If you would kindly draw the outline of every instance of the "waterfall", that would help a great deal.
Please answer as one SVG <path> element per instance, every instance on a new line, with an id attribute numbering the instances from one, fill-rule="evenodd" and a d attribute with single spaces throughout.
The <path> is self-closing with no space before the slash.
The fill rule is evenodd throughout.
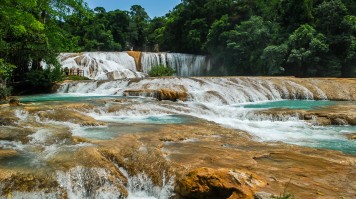
<path id="1" fill-rule="evenodd" d="M 136 65 L 133 57 L 129 56 L 126 52 L 86 52 L 82 53 L 61 53 L 58 58 L 62 66 L 62 68 L 77 69 L 83 70 L 84 76 L 91 79 L 100 80 L 109 80 L 129 78 L 138 78 L 145 77 L 146 75 L 136 70 Z"/>
<path id="2" fill-rule="evenodd" d="M 144 52 L 146 53 L 142 53 L 141 62 L 143 72 L 148 73 L 153 66 L 160 65 L 168 66 L 172 68 L 176 71 L 176 76 L 203 76 L 208 75 L 211 68 L 210 60 L 206 57 L 207 56 L 176 53 L 150 53 Z"/>
<path id="3" fill-rule="evenodd" d="M 177 76 L 204 76 L 209 75 L 211 68 L 210 60 L 206 56 L 176 53 L 160 53 L 142 52 L 141 55 L 140 62 L 136 62 L 141 65 L 137 67 L 134 58 L 126 52 L 85 52 L 81 53 L 61 53 L 58 58 L 58 59 L 61 64 L 63 69 L 66 68 L 74 70 L 76 75 L 76 70 L 79 69 L 83 71 L 86 78 L 97 80 L 111 80 L 131 78 L 139 78 L 146 77 L 152 67 L 158 65 L 169 66 L 175 70 Z M 137 71 L 138 69 L 142 69 L 142 71 Z"/>

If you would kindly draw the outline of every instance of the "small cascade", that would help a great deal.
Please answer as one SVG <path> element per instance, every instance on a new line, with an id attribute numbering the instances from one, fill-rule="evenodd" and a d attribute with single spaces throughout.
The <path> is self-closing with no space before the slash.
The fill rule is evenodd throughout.
<path id="1" fill-rule="evenodd" d="M 60 93 L 86 94 L 103 95 L 123 95 L 123 91 L 127 89 L 129 81 L 127 80 L 118 80 L 114 81 L 104 81 L 100 82 L 96 81 L 84 81 L 68 82 L 60 86 L 57 92 Z"/>
<path id="2" fill-rule="evenodd" d="M 69 199 L 70 198 L 97 198 L 101 199 L 112 198 L 125 198 L 122 194 L 122 190 L 124 189 L 122 181 L 111 174 L 111 172 L 103 168 L 88 168 L 79 166 L 74 168 L 73 168 L 66 172 L 57 171 L 57 181 L 60 187 L 64 189 Z"/>
<path id="3" fill-rule="evenodd" d="M 152 181 L 145 173 L 141 173 L 134 176 L 131 176 L 127 173 L 128 172 L 121 167 L 120 166 L 120 170 L 125 176 L 128 179 L 127 188 L 129 194 L 127 198 L 128 199 L 166 199 L 170 198 L 173 196 L 174 184 L 174 179 L 172 176 L 167 182 L 165 179 L 165 175 L 163 175 L 162 184 L 162 186 L 156 186 Z"/>
<path id="4" fill-rule="evenodd" d="M 226 77 L 222 78 L 216 77 L 202 77 L 188 78 L 172 77 L 168 78 L 142 79 L 133 81 L 129 80 L 105 81 L 101 82 L 97 81 L 68 82 L 61 85 L 57 92 L 62 93 L 66 93 L 99 94 L 123 96 L 125 91 L 129 90 L 131 92 L 125 94 L 131 95 L 129 93 L 135 94 L 135 96 L 151 96 L 149 94 L 161 89 L 166 89 L 179 92 L 187 92 L 189 101 L 204 103 L 211 103 L 217 105 L 227 105 L 251 102 L 255 102 L 272 100 L 293 99 L 304 99 L 308 100 L 319 99 L 327 99 L 327 94 L 321 88 L 317 88 L 315 84 L 303 84 L 288 79 L 275 81 L 274 79 L 262 78 L 240 77 Z"/>
<path id="5" fill-rule="evenodd" d="M 61 64 L 63 69 L 67 67 L 69 70 L 73 70 L 75 75 L 77 70 L 77 69 L 82 70 L 85 76 L 91 79 L 100 80 L 109 80 L 129 78 L 141 78 L 146 76 L 146 75 L 136 70 L 136 65 L 134 59 L 125 52 L 86 52 L 82 53 L 61 53 L 58 58 Z"/>
<path id="6" fill-rule="evenodd" d="M 142 69 L 144 73 L 148 73 L 153 66 L 160 65 L 168 66 L 172 68 L 176 71 L 176 76 L 203 76 L 208 75 L 211 68 L 210 60 L 206 56 L 196 55 L 177 53 L 149 53 L 145 52 L 142 53 L 141 62 Z"/>

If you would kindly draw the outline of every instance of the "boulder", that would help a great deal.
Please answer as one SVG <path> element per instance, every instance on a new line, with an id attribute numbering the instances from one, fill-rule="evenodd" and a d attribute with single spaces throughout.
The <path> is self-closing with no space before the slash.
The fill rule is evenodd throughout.
<path id="1" fill-rule="evenodd" d="M 177 180 L 175 190 L 178 195 L 178 198 L 186 198 L 209 199 L 217 199 L 221 198 L 238 199 L 248 199 L 253 198 L 254 194 L 254 190 L 258 187 L 266 185 L 266 182 L 259 177 L 254 174 L 225 168 L 221 169 L 217 169 L 207 168 L 204 167 L 193 170 L 188 173 L 182 178 Z"/>

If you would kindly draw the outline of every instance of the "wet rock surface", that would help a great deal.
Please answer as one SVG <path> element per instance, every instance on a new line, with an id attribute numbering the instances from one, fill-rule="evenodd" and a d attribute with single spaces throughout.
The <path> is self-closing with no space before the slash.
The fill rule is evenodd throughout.
<path id="1" fill-rule="evenodd" d="M 356 132 L 354 133 L 352 133 L 346 134 L 346 137 L 351 140 L 356 140 Z"/>
<path id="2" fill-rule="evenodd" d="M 349 105 L 341 105 L 329 106 L 317 109 L 311 110 L 304 110 L 282 109 L 271 109 L 259 111 L 255 114 L 257 114 L 268 116 L 276 120 L 280 120 L 288 116 L 297 116 L 298 118 L 317 125 L 356 125 L 356 107 L 353 103 Z"/>
<path id="3" fill-rule="evenodd" d="M 108 113 L 118 111 L 125 107 L 126 100 L 105 100 L 95 105 L 88 103 L 72 103 L 49 105 L 26 104 L 20 107 L 3 106 L 0 110 L 0 115 L 6 115 L 6 126 L 1 127 L 0 140 L 7 144 L 0 146 L 0 159 L 3 163 L 10 158 L 21 162 L 24 155 L 30 157 L 27 165 L 12 165 L 0 164 L 0 173 L 1 195 L 10 197 L 16 192 L 40 192 L 46 194 L 54 193 L 64 198 L 69 197 L 70 191 L 77 190 L 82 186 L 90 192 L 76 194 L 85 197 L 96 197 L 102 189 L 109 190 L 124 197 L 128 195 L 128 176 L 122 172 L 122 168 L 131 176 L 139 175 L 144 172 L 155 185 L 162 186 L 170 180 L 174 179 L 175 198 L 252 198 L 261 195 L 278 195 L 284 192 L 292 193 L 296 198 L 354 198 L 356 194 L 356 157 L 336 151 L 290 145 L 279 142 L 258 142 L 250 135 L 242 131 L 225 128 L 215 123 L 196 118 L 195 122 L 183 124 L 166 124 L 151 128 L 144 127 L 145 132 L 128 133 L 106 140 L 91 139 L 73 135 L 70 127 L 64 126 L 62 122 L 69 122 L 78 126 L 108 125 L 91 117 L 85 113 L 96 111 L 97 106 L 113 105 L 107 108 Z M 355 110 L 351 107 L 336 106 L 325 109 L 307 111 L 283 110 L 269 110 L 258 114 L 288 114 L 297 113 L 307 120 L 315 120 L 315 115 L 332 122 L 353 124 Z M 36 158 L 35 162 L 29 161 Z"/>
<path id="4" fill-rule="evenodd" d="M 177 100 L 183 101 L 187 101 L 188 95 L 186 92 L 182 91 L 177 91 L 168 89 L 164 89 L 154 90 L 146 89 L 148 90 L 127 90 L 124 92 L 125 96 L 134 96 L 151 97 L 155 98 L 161 101 L 162 100 L 178 101 Z"/>

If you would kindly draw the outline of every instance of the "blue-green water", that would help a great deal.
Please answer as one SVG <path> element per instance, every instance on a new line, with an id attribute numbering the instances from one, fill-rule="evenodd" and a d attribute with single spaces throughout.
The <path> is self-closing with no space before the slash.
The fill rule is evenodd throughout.
<path id="1" fill-rule="evenodd" d="M 137 133 L 151 131 L 161 125 L 170 124 L 186 124 L 192 122 L 196 118 L 200 118 L 210 120 L 229 127 L 243 130 L 248 132 L 255 136 L 260 140 L 270 142 L 280 141 L 288 143 L 319 148 L 324 148 L 342 151 L 346 153 L 356 154 L 356 141 L 347 139 L 346 134 L 356 132 L 356 126 L 314 126 L 294 118 L 283 121 L 276 121 L 260 118 L 256 120 L 244 118 L 244 113 L 264 109 L 280 108 L 293 109 L 314 110 L 331 106 L 347 104 L 352 106 L 356 105 L 356 102 L 345 102 L 321 100 L 322 101 L 308 100 L 287 100 L 259 102 L 229 106 L 218 106 L 213 104 L 199 108 L 200 106 L 193 103 L 175 102 L 157 102 L 151 101 L 147 104 L 144 98 L 125 101 L 125 104 L 130 104 L 123 109 L 118 109 L 118 113 L 107 113 L 104 108 L 99 114 L 89 114 L 97 120 L 107 122 L 108 126 L 96 127 L 79 127 L 73 129 L 73 135 L 94 139 L 111 139 L 120 135 L 130 133 Z M 25 103 L 29 102 L 34 103 L 49 103 L 76 102 L 87 101 L 94 102 L 97 100 L 111 98 L 127 98 L 122 96 L 97 96 L 58 94 L 26 96 L 20 98 L 21 102 Z M 110 106 L 110 104 L 97 104 L 100 106 Z"/>
<path id="2" fill-rule="evenodd" d="M 190 123 L 195 121 L 190 119 L 188 117 L 177 115 L 163 115 L 161 116 L 135 117 L 131 117 L 107 116 L 96 119 L 103 121 L 110 122 L 108 126 L 88 127 L 78 129 L 74 130 L 74 135 L 87 138 L 101 140 L 108 140 L 119 136 L 125 134 L 141 133 L 149 131 L 150 132 L 160 129 L 160 125 L 169 124 L 185 124 Z"/>
<path id="3" fill-rule="evenodd" d="M 251 108 L 258 109 L 265 108 L 263 109 L 279 108 L 298 109 L 309 110 L 318 108 L 326 106 L 330 106 L 340 104 L 345 102 L 330 101 L 324 100 L 281 100 L 279 101 L 270 101 L 266 102 L 254 103 L 242 105 L 237 105 L 238 107 Z"/>
<path id="4" fill-rule="evenodd" d="M 21 103 L 27 103 L 46 102 L 56 102 L 54 101 L 63 102 L 77 102 L 91 100 L 103 99 L 118 98 L 124 98 L 121 96 L 115 96 L 93 95 L 88 95 L 60 94 L 44 94 L 42 95 L 35 95 L 23 96 L 19 97 L 19 99 Z"/>

